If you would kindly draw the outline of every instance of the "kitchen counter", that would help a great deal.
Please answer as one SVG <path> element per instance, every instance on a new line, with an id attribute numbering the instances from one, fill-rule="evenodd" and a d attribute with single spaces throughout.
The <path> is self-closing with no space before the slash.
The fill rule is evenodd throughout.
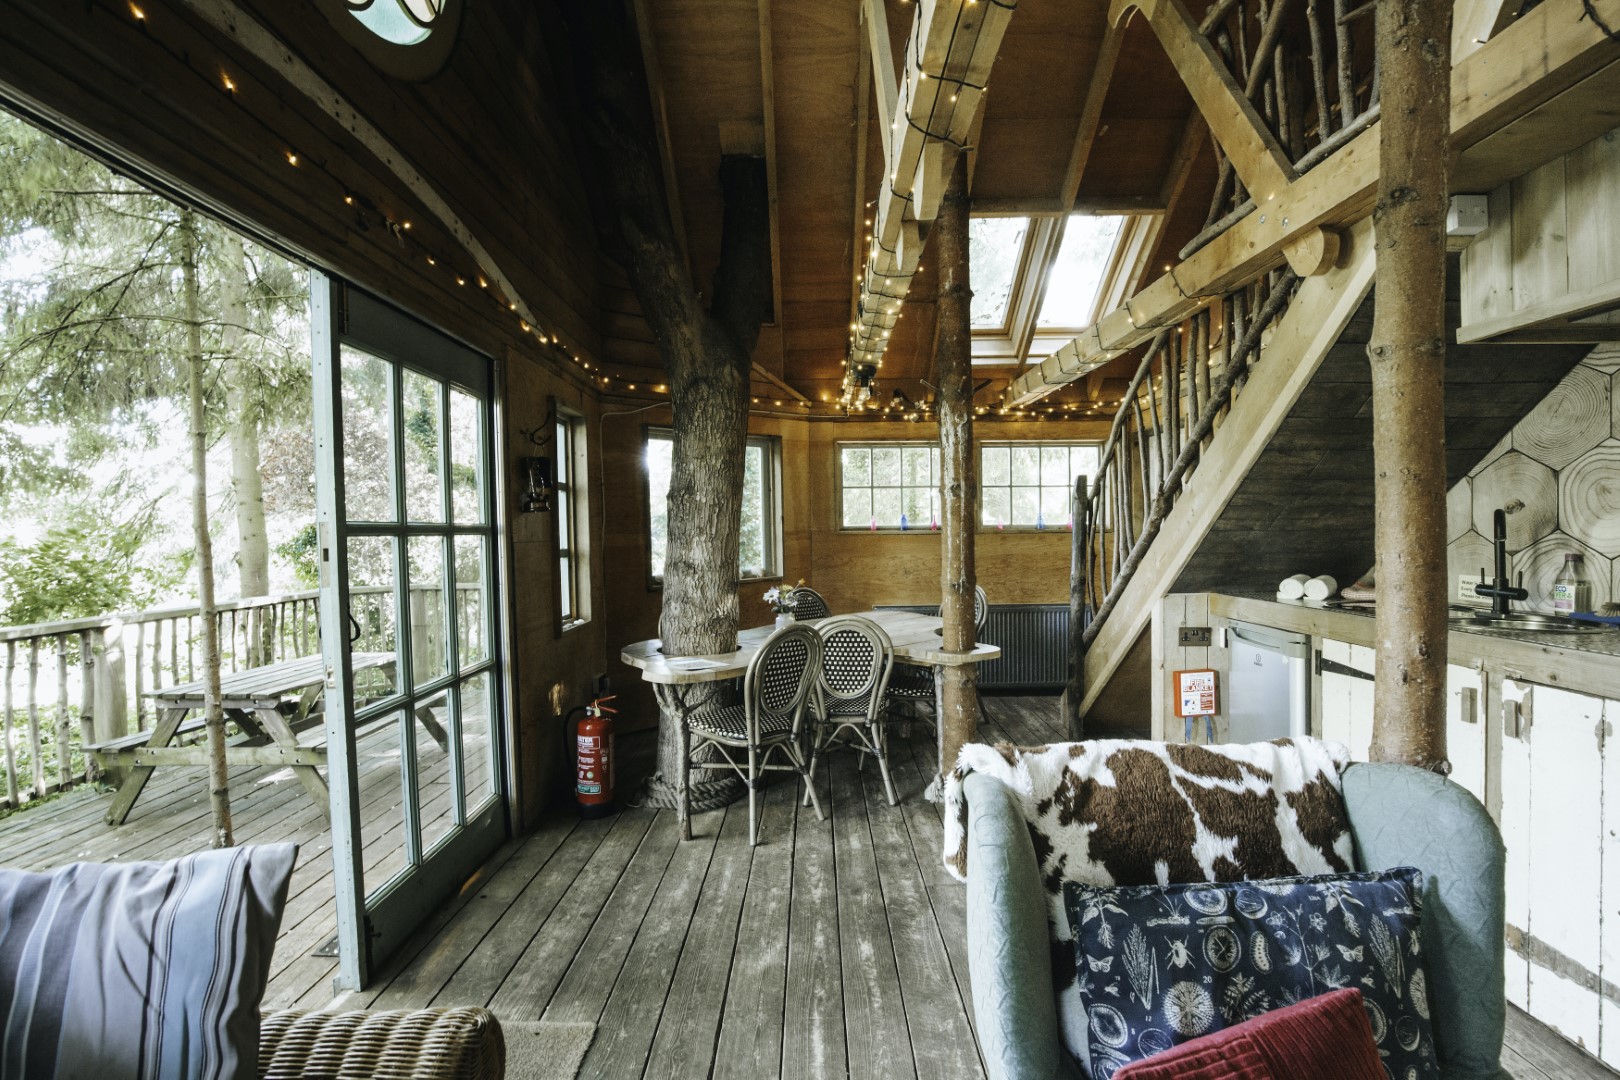
<path id="1" fill-rule="evenodd" d="M 1549 632 L 1479 630 L 1454 623 L 1448 638 L 1448 662 L 1458 665 L 1495 668 L 1511 678 L 1620 699 L 1620 628 L 1589 634 L 1564 634 Z M 1234 592 L 1210 594 L 1210 616 L 1260 625 L 1376 648 L 1373 611 L 1325 607 L 1321 602 L 1279 600 L 1272 594 Z"/>

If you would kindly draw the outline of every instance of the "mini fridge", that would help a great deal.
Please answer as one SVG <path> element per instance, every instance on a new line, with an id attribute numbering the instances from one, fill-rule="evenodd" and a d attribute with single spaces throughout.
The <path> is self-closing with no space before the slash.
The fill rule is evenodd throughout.
<path id="1" fill-rule="evenodd" d="M 1230 743 L 1243 743 L 1310 734 L 1310 637 L 1252 624 L 1232 623 L 1229 628 L 1230 668 L 1224 701 Z"/>

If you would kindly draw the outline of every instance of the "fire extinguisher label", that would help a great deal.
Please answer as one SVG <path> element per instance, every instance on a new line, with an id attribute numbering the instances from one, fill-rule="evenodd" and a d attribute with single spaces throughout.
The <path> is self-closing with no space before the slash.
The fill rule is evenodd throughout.
<path id="1" fill-rule="evenodd" d="M 577 783 L 577 791 L 582 794 L 600 794 L 602 786 L 598 783 L 589 783 L 581 781 Z"/>

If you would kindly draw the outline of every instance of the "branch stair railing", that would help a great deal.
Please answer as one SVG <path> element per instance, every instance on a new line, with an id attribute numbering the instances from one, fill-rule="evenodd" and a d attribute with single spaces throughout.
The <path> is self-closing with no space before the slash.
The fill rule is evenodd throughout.
<path id="1" fill-rule="evenodd" d="M 0 656 L 4 682 L 0 686 L 0 769 L 3 773 L 0 807 L 14 807 L 101 777 L 85 747 L 151 728 L 158 716 L 146 697 L 150 691 L 202 678 L 201 613 L 196 606 L 181 605 L 0 629 Z M 314 590 L 224 602 L 216 610 L 223 673 L 229 673 L 314 654 L 320 650 L 318 593 Z M 397 635 L 391 586 L 357 586 L 352 589 L 355 650 L 373 652 L 394 651 Z M 443 608 L 437 588 L 410 589 L 413 648 L 421 652 L 445 648 Z M 459 626 L 481 635 L 479 585 L 456 585 Z"/>
<path id="2" fill-rule="evenodd" d="M 1269 330 L 1287 308 L 1300 279 L 1289 269 L 1280 269 L 1203 308 L 1178 325 L 1163 329 L 1152 339 L 1123 396 L 1099 458 L 1098 470 L 1083 495 L 1077 485 L 1076 529 L 1081 533 L 1075 548 L 1084 607 L 1092 613 L 1079 637 L 1082 650 L 1094 641 L 1181 495 L 1189 488 L 1200 458 L 1207 451 L 1255 364 L 1261 363 Z"/>

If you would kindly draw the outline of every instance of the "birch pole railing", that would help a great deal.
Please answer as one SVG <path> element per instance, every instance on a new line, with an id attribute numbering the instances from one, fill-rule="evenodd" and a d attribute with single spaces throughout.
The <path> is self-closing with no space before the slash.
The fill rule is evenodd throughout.
<path id="1" fill-rule="evenodd" d="M 1260 361 L 1267 331 L 1287 307 L 1299 279 L 1291 270 L 1279 270 L 1200 310 L 1179 325 L 1161 330 L 1149 345 L 1118 406 L 1113 425 L 1101 451 L 1097 473 L 1074 517 L 1078 534 L 1071 577 L 1091 615 L 1077 637 L 1078 647 L 1072 660 L 1077 667 L 1134 574 L 1241 390 L 1253 365 Z"/>
<path id="2" fill-rule="evenodd" d="M 0 807 L 12 807 L 99 777 L 94 763 L 83 747 L 151 728 L 158 718 L 145 697 L 152 690 L 201 678 L 199 609 L 194 605 L 178 605 L 40 624 L 0 628 L 0 678 L 0 767 L 4 773 Z M 222 671 L 226 674 L 313 654 L 320 650 L 318 593 L 314 590 L 220 603 L 216 617 L 220 635 Z M 398 634 L 391 586 L 352 588 L 356 652 L 393 652 Z M 422 664 L 436 663 L 436 650 L 446 649 L 444 612 L 437 588 L 412 588 L 409 605 L 413 646 Z M 457 622 L 464 634 L 483 634 L 482 594 L 478 585 L 456 585 Z"/>

